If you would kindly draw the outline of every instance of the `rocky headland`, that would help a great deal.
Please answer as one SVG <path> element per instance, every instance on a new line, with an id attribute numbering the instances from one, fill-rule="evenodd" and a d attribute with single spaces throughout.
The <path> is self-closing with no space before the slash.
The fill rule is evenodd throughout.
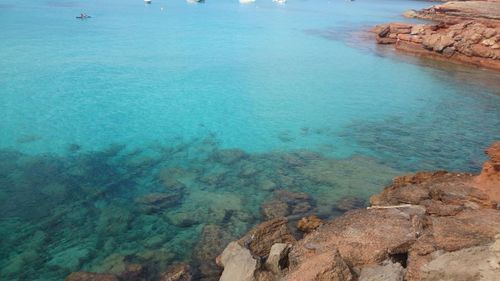
<path id="1" fill-rule="evenodd" d="M 446 281 L 469 280 L 496 281 L 500 275 L 500 140 L 484 151 L 490 159 L 484 163 L 481 174 L 455 173 L 443 171 L 414 173 L 397 177 L 382 192 L 371 197 L 369 207 L 352 209 L 360 203 L 350 198 L 338 203 L 340 209 L 349 211 L 329 222 L 307 212 L 310 208 L 310 200 L 306 194 L 280 191 L 269 201 L 262 204 L 261 214 L 268 220 L 256 226 L 238 240 L 229 242 L 222 228 L 208 225 L 204 229 L 198 253 L 200 257 L 198 267 L 181 263 L 172 265 L 164 272 L 158 275 L 161 281 L 217 280 L 226 281 L 324 281 L 328 280 L 347 281 Z M 67 277 L 66 281 L 100 281 L 149 280 L 146 267 L 139 264 L 128 264 L 120 274 L 76 272 Z M 304 214 L 298 221 L 297 214 Z M 219 268 L 212 266 L 214 260 Z"/>
<path id="2" fill-rule="evenodd" d="M 496 70 L 500 70 L 500 0 L 487 0 L 485 1 L 453 1 L 418 11 L 412 10 L 408 11 L 404 14 L 406 17 L 433 21 L 429 23 L 390 23 L 377 26 L 372 30 L 376 35 L 376 40 L 378 44 L 392 45 L 398 50 L 435 59 L 458 62 Z"/>

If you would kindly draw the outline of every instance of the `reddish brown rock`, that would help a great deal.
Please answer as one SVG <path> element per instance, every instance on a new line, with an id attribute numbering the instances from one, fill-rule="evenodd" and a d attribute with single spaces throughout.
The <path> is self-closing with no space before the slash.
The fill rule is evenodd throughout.
<path id="1" fill-rule="evenodd" d="M 439 217 L 431 217 L 432 229 L 432 234 L 434 238 L 436 248 L 448 251 L 453 251 L 468 247 L 482 245 L 493 241 L 496 234 L 500 233 L 500 211 L 493 209 L 486 209 L 472 210 L 468 209 L 461 212 L 455 216 Z"/>
<path id="2" fill-rule="evenodd" d="M 396 49 L 436 59 L 470 64 L 500 70 L 500 51 L 497 37 L 500 32 L 500 1 L 490 0 L 488 1 L 469 1 L 451 2 L 419 11 L 413 11 L 407 14 L 412 17 L 435 20 L 439 24 L 412 24 L 392 23 L 378 26 L 372 30 L 376 35 L 377 44 L 394 44 Z"/>
<path id="3" fill-rule="evenodd" d="M 310 215 L 312 216 L 305 217 L 301 219 L 297 222 L 297 229 L 305 233 L 308 233 L 313 231 L 319 227 L 323 224 L 323 221 L 315 215 Z"/>
<path id="4" fill-rule="evenodd" d="M 66 277 L 65 281 L 118 281 L 118 279 L 116 276 L 109 274 L 104 274 L 85 272 L 73 272 L 68 276 Z"/>
<path id="5" fill-rule="evenodd" d="M 190 281 L 192 280 L 191 269 L 189 265 L 185 264 L 177 264 L 170 266 L 166 271 L 160 274 L 160 276 L 159 281 Z"/>
<path id="6" fill-rule="evenodd" d="M 490 160 L 486 161 L 483 166 L 483 168 L 479 176 L 476 177 L 473 181 L 473 185 L 477 188 L 482 190 L 489 195 L 491 199 L 497 202 L 500 202 L 500 141 L 494 143 L 494 144 L 484 152 L 489 156 Z"/>
<path id="7" fill-rule="evenodd" d="M 264 220 L 270 220 L 275 218 L 284 217 L 288 217 L 292 218 L 301 217 L 308 214 L 312 209 L 313 200 L 309 195 L 303 192 L 292 192 L 284 189 L 280 189 L 273 192 L 271 199 L 263 202 L 261 206 L 261 213 Z"/>
<path id="8" fill-rule="evenodd" d="M 312 250 L 337 248 L 349 266 L 354 266 L 378 263 L 388 258 L 392 254 L 405 253 L 416 239 L 416 232 L 413 226 L 411 217 L 407 214 L 396 209 L 372 209 L 370 210 L 357 210 L 348 212 L 335 220 L 322 226 L 319 230 L 308 235 L 292 248 L 290 255 L 290 262 L 295 264 L 294 257 L 299 257 Z"/>
<path id="9" fill-rule="evenodd" d="M 272 220 L 262 223 L 258 225 L 250 231 L 238 241 L 240 245 L 249 249 L 253 255 L 264 257 L 268 255 L 271 248 L 273 244 L 278 243 L 294 243 L 295 239 L 289 229 L 287 225 L 288 220 L 285 218 L 277 218 Z"/>
<path id="10" fill-rule="evenodd" d="M 295 266 L 290 268 L 290 273 L 285 276 L 284 281 L 349 281 L 354 280 L 350 270 L 348 266 L 342 258 L 337 249 L 332 248 L 327 251 L 324 251 L 320 253 L 306 253 L 301 257 L 301 261 L 296 264 Z"/>

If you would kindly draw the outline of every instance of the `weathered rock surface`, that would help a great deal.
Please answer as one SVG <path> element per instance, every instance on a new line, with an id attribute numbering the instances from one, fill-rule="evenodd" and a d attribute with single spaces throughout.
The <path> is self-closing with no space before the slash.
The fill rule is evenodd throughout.
<path id="1" fill-rule="evenodd" d="M 444 253 L 434 252 L 435 258 L 422 267 L 422 281 L 465 281 L 469 280 L 486 281 L 492 281 L 499 280 L 500 274 L 500 236 L 498 236 L 494 244 L 483 246 L 472 247 L 459 250 L 454 252 Z"/>
<path id="2" fill-rule="evenodd" d="M 437 24 L 415 24 L 393 23 L 377 26 L 373 31 L 377 34 L 376 39 L 379 44 L 393 44 L 397 49 L 436 59 L 449 60 L 500 70 L 500 1 L 491 0 L 487 1 L 466 1 L 450 2 L 419 11 L 406 12 L 404 16 L 432 20 L 438 22 Z"/>
<path id="3" fill-rule="evenodd" d="M 304 217 L 297 222 L 297 229 L 302 232 L 307 233 L 311 232 L 319 227 L 324 223 L 321 219 L 314 215 L 310 215 L 312 216 Z"/>
<path id="4" fill-rule="evenodd" d="M 257 226 L 240 239 L 238 242 L 240 245 L 249 249 L 253 255 L 264 257 L 268 256 L 272 246 L 276 243 L 294 243 L 295 239 L 287 225 L 288 220 L 285 218 L 278 218 L 263 223 Z"/>
<path id="5" fill-rule="evenodd" d="M 390 261 L 385 261 L 382 265 L 378 265 L 362 268 L 359 278 L 359 281 L 403 281 L 405 274 L 405 269 L 398 263 L 394 263 Z"/>
<path id="6" fill-rule="evenodd" d="M 305 226 L 316 220 L 308 217 L 302 219 L 303 229 L 309 231 L 301 240 L 295 241 L 288 230 L 286 218 L 278 218 L 259 225 L 238 241 L 238 251 L 242 251 L 254 279 L 247 279 L 259 281 L 296 280 L 364 280 L 427 281 L 450 280 L 498 280 L 500 265 L 500 211 L 494 199 L 500 185 L 498 165 L 498 142 L 486 151 L 491 159 L 485 166 L 480 176 L 462 173 L 436 172 L 425 172 L 396 177 L 393 182 L 379 194 L 372 197 L 368 208 L 349 211 L 332 221 L 310 228 Z M 413 30 L 402 26 L 392 27 L 408 35 Z M 490 188 L 478 188 L 477 184 L 486 182 Z M 231 259 L 227 256 L 225 264 Z"/>
<path id="7" fill-rule="evenodd" d="M 248 249 L 243 247 L 237 242 L 231 242 L 217 259 L 217 263 L 224 268 L 224 270 L 221 276 L 220 281 L 232 281 L 236 280 L 245 281 L 255 281 L 255 272 L 258 268 L 258 264 L 257 260 L 252 257 L 252 255 Z"/>
<path id="8" fill-rule="evenodd" d="M 490 160 L 485 162 L 483 166 L 481 173 L 474 180 L 473 185 L 487 193 L 493 201 L 494 200 L 497 204 L 500 204 L 500 141 L 495 143 L 489 148 L 485 152 L 490 158 Z"/>

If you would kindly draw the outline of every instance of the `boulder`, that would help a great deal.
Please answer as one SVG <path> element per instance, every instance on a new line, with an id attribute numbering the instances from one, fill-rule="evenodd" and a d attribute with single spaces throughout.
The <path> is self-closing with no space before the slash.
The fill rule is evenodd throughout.
<path id="1" fill-rule="evenodd" d="M 398 263 L 394 263 L 388 260 L 379 265 L 362 268 L 358 281 L 403 281 L 405 276 L 405 269 Z"/>
<path id="2" fill-rule="evenodd" d="M 312 216 L 305 217 L 301 219 L 297 222 L 297 229 L 302 232 L 307 233 L 311 232 L 319 227 L 323 224 L 323 221 L 315 215 L 310 215 Z"/>
<path id="3" fill-rule="evenodd" d="M 243 247 L 237 242 L 231 242 L 224 250 L 221 255 L 217 259 L 217 263 L 221 266 L 225 268 L 220 278 L 220 281 L 255 281 L 255 272 L 258 268 L 258 264 L 257 260 L 253 258 L 249 250 Z"/>
<path id="4" fill-rule="evenodd" d="M 311 255 L 304 255 L 302 261 L 292 268 L 290 268 L 290 272 L 284 277 L 283 281 L 349 281 L 354 280 L 353 276 L 348 266 L 342 258 L 338 251 L 334 248 L 329 250 Z"/>
<path id="5" fill-rule="evenodd" d="M 278 218 L 262 223 L 257 226 L 250 231 L 238 241 L 240 245 L 249 249 L 253 255 L 264 257 L 268 256 L 271 248 L 273 244 L 278 243 L 294 243 L 295 239 L 287 225 L 288 220 L 285 218 Z"/>
<path id="6" fill-rule="evenodd" d="M 209 224 L 204 226 L 200 238 L 193 251 L 193 260 L 198 265 L 198 270 L 202 278 L 213 279 L 220 276 L 221 270 L 217 266 L 215 262 L 216 257 L 223 251 L 225 246 L 231 241 L 232 237 L 230 234 L 218 225 Z"/>
<path id="7" fill-rule="evenodd" d="M 420 275 L 422 281 L 466 281 L 470 280 L 481 281 L 494 281 L 499 280 L 500 272 L 500 236 L 495 243 L 491 245 L 472 247 L 463 249 L 453 252 L 443 254 L 436 252 L 433 259 L 422 267 Z"/>
<path id="8" fill-rule="evenodd" d="M 454 216 L 442 217 L 431 217 L 432 232 L 435 242 L 436 249 L 442 249 L 446 251 L 455 251 L 463 248 L 481 245 L 492 242 L 496 234 L 500 232 L 500 211 L 493 209 L 477 209 L 479 210 L 466 209 Z"/>
<path id="9" fill-rule="evenodd" d="M 176 264 L 171 266 L 164 272 L 160 274 L 160 276 L 159 281 L 190 281 L 192 280 L 191 269 L 189 265 L 187 264 L 179 263 L 181 264 Z"/>
<path id="10" fill-rule="evenodd" d="M 284 268 L 288 267 L 288 254 L 290 249 L 290 245 L 285 243 L 277 243 L 272 246 L 268 257 L 265 263 L 265 267 L 271 272 L 275 275 L 280 276 Z"/>
<path id="11" fill-rule="evenodd" d="M 297 257 L 302 256 L 311 251 L 334 249 L 338 249 L 346 263 L 350 266 L 357 266 L 380 263 L 392 256 L 407 252 L 416 239 L 416 230 L 414 226 L 413 218 L 418 218 L 396 209 L 370 209 L 368 210 L 358 210 L 350 211 L 331 222 L 324 225 L 316 231 L 309 234 L 302 239 L 292 249 L 290 255 L 290 263 L 294 264 L 301 261 Z"/>

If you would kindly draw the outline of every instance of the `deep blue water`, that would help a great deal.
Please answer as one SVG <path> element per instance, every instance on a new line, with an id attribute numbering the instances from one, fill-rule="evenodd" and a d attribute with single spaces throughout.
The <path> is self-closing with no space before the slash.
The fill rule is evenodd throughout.
<path id="1" fill-rule="evenodd" d="M 210 224 L 225 228 L 227 240 L 233 239 L 261 220 L 260 203 L 279 197 L 279 190 L 309 193 L 309 209 L 299 214 L 318 213 L 325 219 L 339 214 L 340 202 L 363 202 L 397 174 L 419 170 L 443 169 L 476 172 L 484 159 L 482 150 L 500 136 L 500 73 L 412 58 L 376 46 L 362 32 L 379 23 L 406 20 L 399 15 L 407 9 L 427 7 L 430 3 L 404 0 L 310 1 L 290 0 L 285 6 L 261 0 L 245 6 L 234 0 L 208 0 L 202 4 L 190 4 L 180 0 L 156 1 L 146 6 L 140 0 L 80 1 L 0 0 L 0 236 L 0 280 L 62 280 L 70 271 L 81 270 L 118 273 L 128 263 L 143 263 L 155 274 L 177 260 L 200 264 L 204 258 L 191 253 Z M 144 203 L 144 197 L 153 192 L 176 197 L 169 203 Z M 74 18 L 83 11 L 93 17 L 83 21 Z"/>

